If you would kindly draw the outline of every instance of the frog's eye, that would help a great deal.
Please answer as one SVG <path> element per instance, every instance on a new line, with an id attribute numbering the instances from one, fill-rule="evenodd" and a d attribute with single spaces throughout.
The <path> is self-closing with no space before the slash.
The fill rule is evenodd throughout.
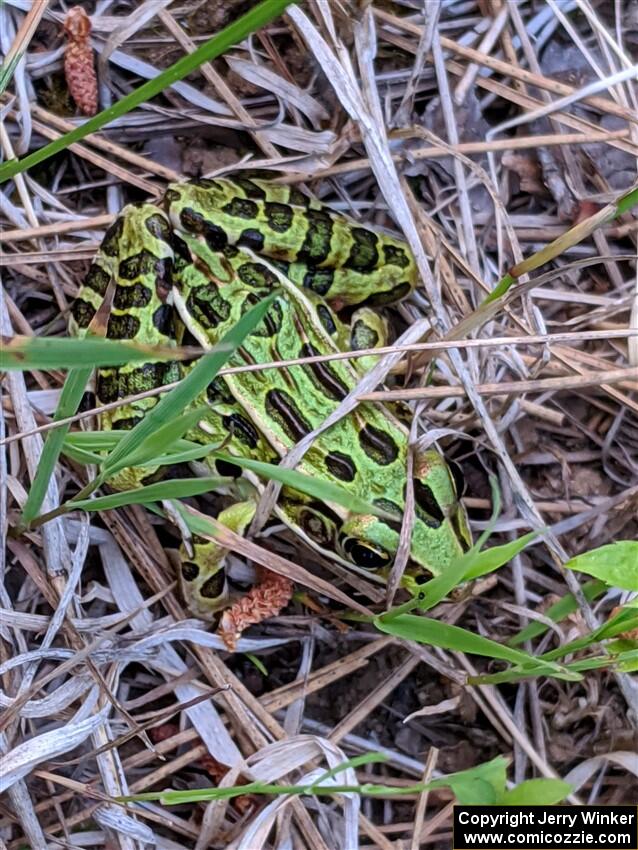
<path id="1" fill-rule="evenodd" d="M 363 569 L 370 570 L 378 570 L 390 565 L 392 557 L 388 552 L 380 547 L 353 537 L 348 537 L 343 540 L 342 545 L 343 550 L 350 560 L 357 566 Z"/>

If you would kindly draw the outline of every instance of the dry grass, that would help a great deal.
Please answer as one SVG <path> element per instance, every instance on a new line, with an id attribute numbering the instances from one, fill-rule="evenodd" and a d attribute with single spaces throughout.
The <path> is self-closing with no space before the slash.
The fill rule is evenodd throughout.
<path id="1" fill-rule="evenodd" d="M 418 399 L 418 433 L 440 428 L 441 445 L 463 463 L 473 527 L 483 529 L 490 513 L 486 469 L 498 473 L 505 507 L 496 528 L 503 542 L 531 528 L 550 527 L 544 542 L 456 601 L 440 605 L 435 616 L 503 642 L 579 582 L 561 568 L 567 557 L 611 541 L 638 536 L 638 289 L 636 285 L 636 220 L 629 214 L 564 252 L 548 271 L 467 340 L 436 342 L 469 316 L 504 272 L 633 184 L 638 147 L 635 36 L 612 12 L 623 4 L 474 2 L 448 4 L 400 2 L 358 7 L 320 0 L 297 8 L 227 56 L 36 170 L 3 185 L 3 334 L 64 335 L 68 309 L 106 226 L 128 200 L 159 197 L 167 181 L 253 162 L 287 182 L 302 181 L 320 198 L 364 220 L 401 230 L 417 257 L 423 287 L 390 315 L 398 333 L 408 327 L 407 345 L 387 351 L 391 388 L 361 385 L 366 398 Z M 262 660 L 267 676 L 244 655 L 229 655 L 203 624 L 189 618 L 175 587 L 165 530 L 142 508 L 130 507 L 91 518 L 58 519 L 23 537 L 7 536 L 1 620 L 1 751 L 18 776 L 0 809 L 0 847 L 223 848 L 294 847 L 395 850 L 450 844 L 451 796 L 440 791 L 401 801 L 313 798 L 225 803 L 167 809 L 152 804 L 126 809 L 111 802 L 118 795 L 166 787 L 185 788 L 256 779 L 291 782 L 313 769 L 324 770 L 359 752 L 385 750 L 389 762 L 351 772 L 350 780 L 407 784 L 505 755 L 512 757 L 511 780 L 559 776 L 573 782 L 580 802 L 631 803 L 638 797 L 638 688 L 629 675 L 600 670 L 579 683 L 533 680 L 505 687 L 466 687 L 466 675 L 492 669 L 486 662 L 381 636 L 365 625 L 338 623 L 327 598 L 309 594 L 239 644 Z M 5 123 L 0 135 L 4 157 L 23 155 L 76 125 L 61 76 L 64 3 L 7 0 L 0 10 L 3 47 L 11 56 L 26 52 L 1 103 Z M 101 109 L 223 27 L 237 3 L 149 1 L 111 5 L 91 19 L 101 85 Z M 12 529 L 33 477 L 64 375 L 10 373 L 3 382 L 2 530 Z M 533 647 L 538 653 L 596 626 L 622 598 L 611 592 L 552 629 Z M 361 612 L 383 609 L 380 588 L 333 567 L 335 590 Z M 301 582 L 320 560 L 282 536 L 261 539 Z M 82 471 L 66 462 L 50 486 L 44 511 L 81 486 Z M 416 322 L 433 333 L 425 343 L 411 344 Z M 437 363 L 433 383 L 424 386 L 431 358 Z M 322 580 L 308 578 L 305 586 L 321 594 Z M 247 556 L 264 549 L 248 541 Z"/>

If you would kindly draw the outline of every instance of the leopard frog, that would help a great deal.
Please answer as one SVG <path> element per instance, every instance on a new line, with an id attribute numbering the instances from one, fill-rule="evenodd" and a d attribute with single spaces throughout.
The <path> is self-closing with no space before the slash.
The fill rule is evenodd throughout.
<path id="1" fill-rule="evenodd" d="M 371 308 L 397 301 L 411 292 L 417 281 L 413 257 L 404 242 L 363 226 L 327 208 L 296 189 L 240 174 L 231 178 L 204 179 L 169 185 L 161 204 L 128 205 L 107 232 L 73 308 L 74 332 L 83 334 L 113 280 L 114 288 L 107 337 L 163 345 L 194 339 L 208 347 L 217 343 L 248 309 L 275 288 L 281 288 L 266 317 L 228 361 L 229 366 L 258 364 L 384 345 L 384 320 Z M 313 548 L 351 568 L 384 578 L 394 563 L 405 501 L 408 433 L 395 408 L 364 402 L 318 436 L 297 467 L 301 473 L 337 484 L 396 519 L 352 513 L 340 505 L 323 503 L 284 487 L 276 507 L 276 516 Z M 206 403 L 208 412 L 191 439 L 223 446 L 227 455 L 276 462 L 302 438 L 322 424 L 362 377 L 362 363 L 351 359 L 236 373 L 213 379 L 199 405 Z M 413 483 L 416 507 L 409 566 L 411 576 L 440 574 L 471 543 L 467 521 L 450 468 L 437 450 L 427 450 L 415 459 Z M 100 370 L 96 379 L 96 395 L 102 405 L 123 399 L 122 405 L 101 415 L 102 429 L 130 429 L 157 401 L 155 397 L 127 403 L 126 397 L 179 379 L 188 366 L 171 361 Z M 181 582 L 191 610 L 204 617 L 224 607 L 229 599 L 222 552 L 212 544 L 196 539 L 195 554 L 182 559 Z M 218 519 L 242 533 L 253 514 L 254 500 L 228 507 Z M 136 484 L 134 469 L 115 486 Z M 348 311 L 348 325 L 336 313 Z"/>

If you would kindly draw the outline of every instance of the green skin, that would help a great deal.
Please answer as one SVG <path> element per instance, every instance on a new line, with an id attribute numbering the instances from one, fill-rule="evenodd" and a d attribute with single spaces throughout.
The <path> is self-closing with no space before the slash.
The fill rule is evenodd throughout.
<path id="1" fill-rule="evenodd" d="M 276 287 L 283 289 L 266 318 L 229 359 L 229 367 L 384 345 L 386 322 L 368 307 L 358 307 L 348 327 L 336 316 L 333 307 L 388 303 L 409 293 L 417 281 L 413 258 L 404 242 L 367 229 L 309 199 L 296 189 L 242 177 L 170 185 L 164 200 L 164 212 L 150 204 L 126 207 L 106 236 L 73 309 L 76 333 L 82 334 L 103 298 L 110 278 L 117 284 L 106 335 L 154 344 L 181 342 L 186 331 L 206 347 L 214 346 L 248 309 Z M 297 467 L 303 474 L 329 481 L 396 516 L 391 524 L 373 515 L 357 515 L 336 504 L 325 505 L 284 487 L 276 509 L 277 516 L 314 548 L 359 571 L 387 576 L 396 552 L 405 500 L 408 435 L 398 408 L 363 403 L 316 438 Z M 365 358 L 363 363 L 342 361 L 234 374 L 215 380 L 195 405 L 209 405 L 203 425 L 188 435 L 191 440 L 222 446 L 229 455 L 277 462 L 306 434 L 319 427 L 357 383 L 374 358 Z M 416 458 L 414 488 L 416 505 L 409 573 L 439 575 L 471 542 L 467 520 L 447 464 L 438 452 L 432 449 Z M 228 603 L 228 594 L 223 571 L 224 550 L 212 543 L 196 539 L 193 557 L 182 552 L 182 584 L 191 608 L 199 615 L 210 615 Z M 97 397 L 103 404 L 178 379 L 188 367 L 174 363 L 135 365 L 100 371 L 96 384 Z M 131 428 L 156 402 L 155 398 L 127 404 L 102 415 L 102 429 Z M 218 519 L 240 534 L 248 527 L 254 511 L 254 500 L 227 509 Z M 149 470 L 127 470 L 112 483 L 120 489 L 136 485 Z M 264 485 L 251 477 L 259 493 Z"/>

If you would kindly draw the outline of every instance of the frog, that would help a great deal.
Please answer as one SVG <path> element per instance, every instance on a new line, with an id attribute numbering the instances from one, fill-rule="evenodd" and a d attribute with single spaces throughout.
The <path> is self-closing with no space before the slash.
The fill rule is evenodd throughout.
<path id="1" fill-rule="evenodd" d="M 342 351 L 374 350 L 387 343 L 388 323 L 378 310 L 411 295 L 419 281 L 414 257 L 405 241 L 337 212 L 296 187 L 240 172 L 229 175 L 171 183 L 158 203 L 128 204 L 106 233 L 72 308 L 72 333 L 84 336 L 97 310 L 110 298 L 106 338 L 163 346 L 194 341 L 206 349 L 216 345 L 249 309 L 271 294 L 274 298 L 264 319 L 230 355 L 226 366 L 234 367 L 300 359 L 308 362 L 267 369 L 241 369 L 216 376 L 194 405 L 203 410 L 200 422 L 187 435 L 191 441 L 223 448 L 228 458 L 259 460 L 276 464 L 335 411 L 375 361 L 374 356 L 334 359 Z M 408 486 L 409 430 L 401 407 L 363 401 L 316 436 L 295 469 L 304 475 L 333 484 L 375 509 L 358 514 L 339 503 L 327 503 L 289 487 L 282 487 L 273 515 L 313 550 L 351 570 L 383 582 L 391 571 L 397 551 Z M 406 577 L 413 585 L 424 577 L 441 575 L 472 543 L 457 470 L 435 447 L 414 454 L 411 473 L 415 512 Z M 98 404 L 110 406 L 100 415 L 100 427 L 105 431 L 132 429 L 157 403 L 157 395 L 129 401 L 128 397 L 178 381 L 192 367 L 178 360 L 98 369 L 95 385 Z M 197 616 L 213 620 L 230 602 L 225 566 L 227 551 L 209 539 L 196 538 L 180 549 L 179 580 L 188 608 Z M 263 483 L 252 477 L 253 495 L 238 487 L 237 500 L 219 514 L 218 520 L 237 533 L 247 533 Z M 143 483 L 144 470 L 125 470 L 112 485 L 121 490 Z"/>

